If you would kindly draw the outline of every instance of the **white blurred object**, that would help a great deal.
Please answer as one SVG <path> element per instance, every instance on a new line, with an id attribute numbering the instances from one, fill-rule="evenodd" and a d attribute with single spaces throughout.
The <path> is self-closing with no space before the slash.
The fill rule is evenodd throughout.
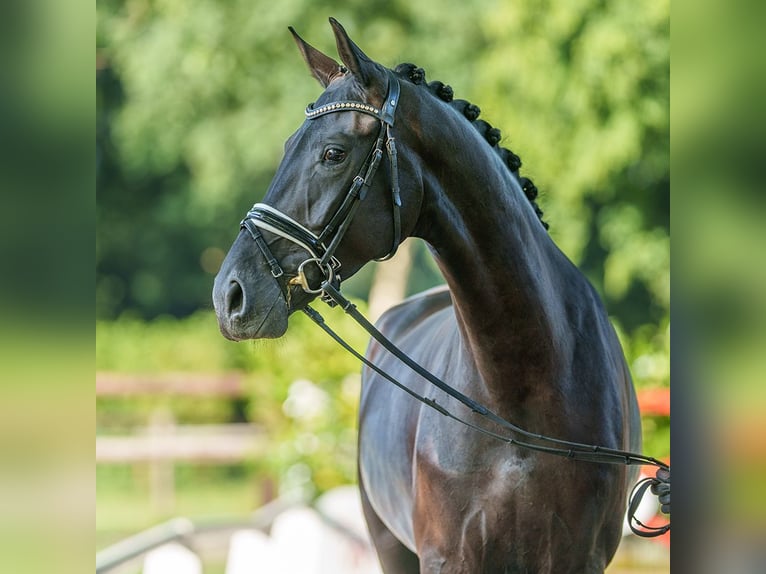
<path id="1" fill-rule="evenodd" d="M 349 531 L 354 535 L 365 540 L 369 539 L 366 523 L 364 519 L 358 487 L 349 485 L 335 488 L 327 492 L 317 499 L 315 506 L 318 511 Z"/>
<path id="2" fill-rule="evenodd" d="M 642 499 L 636 511 L 635 516 L 642 523 L 647 524 L 658 512 L 660 507 L 657 497 L 648 489 Z M 625 536 L 633 533 L 630 527 L 627 515 L 627 508 L 623 524 L 622 535 Z M 637 479 L 636 483 L 649 476 L 643 473 L 640 473 Z"/>
<path id="3" fill-rule="evenodd" d="M 358 487 L 349 485 L 332 489 L 320 497 L 316 502 L 315 506 L 317 510 L 339 527 L 348 533 L 339 544 L 338 552 L 343 554 L 344 566 L 343 573 L 354 574 L 383 574 L 375 551 L 370 539 L 363 513 Z"/>
<path id="4" fill-rule="evenodd" d="M 363 516 L 358 490 L 351 486 L 334 489 L 323 495 L 316 503 L 317 510 L 306 507 L 296 507 L 280 513 L 274 520 L 271 527 L 271 536 L 252 530 L 240 530 L 232 536 L 225 574 L 382 574 L 376 555 L 370 542 Z"/>
<path id="5" fill-rule="evenodd" d="M 256 530 L 241 530 L 234 533 L 231 538 L 226 566 L 225 574 L 254 574 L 258 572 L 268 573 L 279 572 L 278 559 L 271 538 L 263 532 Z"/>
<path id="6" fill-rule="evenodd" d="M 322 554 L 332 553 L 332 548 L 328 548 L 324 538 L 324 526 L 318 514 L 309 508 L 296 508 L 285 511 L 275 518 L 271 531 L 271 536 L 274 547 L 279 559 L 279 572 L 287 574 L 321 574 L 323 561 L 327 560 L 327 556 Z"/>
<path id="7" fill-rule="evenodd" d="M 143 574 L 202 574 L 202 564 L 200 558 L 183 545 L 176 543 L 168 543 L 153 550 L 147 553 L 144 560 L 143 569 Z"/>
<path id="8" fill-rule="evenodd" d="M 294 419 L 308 421 L 316 418 L 325 412 L 329 404 L 330 400 L 328 395 L 325 391 L 309 380 L 300 379 L 293 382 L 288 389 L 288 398 L 284 401 L 282 409 L 284 413 L 288 416 Z"/>

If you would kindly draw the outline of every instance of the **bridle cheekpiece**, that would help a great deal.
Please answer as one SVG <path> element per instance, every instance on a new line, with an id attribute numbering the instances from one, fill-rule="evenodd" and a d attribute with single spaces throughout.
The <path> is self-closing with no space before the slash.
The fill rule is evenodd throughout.
<path id="1" fill-rule="evenodd" d="M 256 202 L 239 225 L 248 231 L 265 258 L 286 299 L 290 285 L 299 285 L 309 294 L 320 294 L 324 290 L 319 286 L 312 286 L 306 276 L 305 269 L 308 264 L 316 264 L 326 281 L 339 285 L 341 278 L 337 272 L 342 264 L 334 255 L 361 202 L 365 197 L 385 151 L 389 159 L 393 218 L 393 245 L 388 253 L 377 261 L 389 260 L 396 252 L 401 240 L 401 222 L 400 209 L 402 204 L 399 187 L 397 154 L 393 129 L 400 91 L 399 79 L 388 69 L 388 92 L 381 108 L 359 101 L 341 101 L 328 103 L 316 108 L 310 103 L 305 110 L 306 119 L 312 120 L 328 114 L 349 111 L 367 114 L 379 120 L 380 127 L 375 144 L 353 181 L 341 204 L 319 235 L 272 206 Z M 286 282 L 284 272 L 261 234 L 261 230 L 266 230 L 299 246 L 312 256 L 298 266 L 297 276 Z"/>

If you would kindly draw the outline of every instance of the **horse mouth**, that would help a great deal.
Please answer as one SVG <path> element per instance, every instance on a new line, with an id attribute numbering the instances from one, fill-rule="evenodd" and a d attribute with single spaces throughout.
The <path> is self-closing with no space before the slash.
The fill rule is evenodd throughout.
<path id="1" fill-rule="evenodd" d="M 288 326 L 288 310 L 283 297 L 279 293 L 272 301 L 270 305 L 263 310 L 253 310 L 247 313 L 243 312 L 225 314 L 217 313 L 219 328 L 223 336 L 228 339 L 236 342 L 251 339 L 275 339 L 284 335 Z"/>

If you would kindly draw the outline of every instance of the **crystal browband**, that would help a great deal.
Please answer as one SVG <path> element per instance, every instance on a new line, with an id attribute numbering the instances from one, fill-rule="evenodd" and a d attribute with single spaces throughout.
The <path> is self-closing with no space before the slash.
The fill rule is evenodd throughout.
<path id="1" fill-rule="evenodd" d="M 308 119 L 312 119 L 321 115 L 333 112 L 348 110 L 349 111 L 356 111 L 372 115 L 380 119 L 380 110 L 371 105 L 362 102 L 346 101 L 336 102 L 324 105 L 317 108 L 313 108 L 313 104 L 309 104 L 305 110 L 305 114 Z"/>

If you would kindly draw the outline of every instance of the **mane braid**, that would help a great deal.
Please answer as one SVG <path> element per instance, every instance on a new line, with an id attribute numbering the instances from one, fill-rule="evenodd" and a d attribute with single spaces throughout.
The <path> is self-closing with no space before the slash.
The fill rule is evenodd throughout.
<path id="1" fill-rule="evenodd" d="M 530 178 L 520 176 L 519 171 L 522 165 L 521 158 L 510 150 L 499 146 L 502 135 L 499 129 L 492 127 L 488 122 L 478 119 L 481 111 L 479 107 L 464 100 L 454 99 L 453 88 L 439 81 L 426 82 L 426 74 L 424 70 L 411 63 L 401 63 L 393 70 L 399 77 L 416 85 L 424 86 L 432 95 L 447 103 L 463 115 L 483 137 L 498 155 L 517 180 L 527 198 L 532 205 L 537 216 L 546 231 L 550 226 L 542 219 L 543 213 L 536 201 L 539 191 Z"/>

